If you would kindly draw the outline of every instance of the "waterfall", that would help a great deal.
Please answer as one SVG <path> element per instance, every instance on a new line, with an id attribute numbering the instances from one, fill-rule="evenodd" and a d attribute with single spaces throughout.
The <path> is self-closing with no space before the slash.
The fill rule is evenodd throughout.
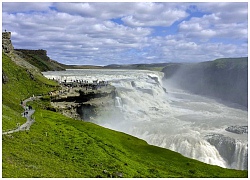
<path id="1" fill-rule="evenodd" d="M 117 108 L 122 109 L 122 102 L 120 97 L 116 96 L 115 99 L 115 107 L 119 107 Z"/>
<path id="2" fill-rule="evenodd" d="M 180 153 L 185 156 L 210 164 L 216 165 L 227 168 L 240 169 L 247 169 L 248 151 L 247 134 L 236 134 L 224 130 L 228 127 L 235 126 L 246 126 L 248 122 L 248 112 L 243 110 L 224 105 L 215 100 L 189 93 L 174 87 L 169 83 L 162 83 L 163 73 L 159 72 L 135 70 L 66 70 L 68 71 L 48 72 L 43 73 L 48 77 L 68 77 L 68 80 L 73 77 L 89 81 L 96 79 L 108 81 L 116 88 L 117 93 L 115 99 L 115 105 L 120 111 L 112 111 L 113 115 L 99 117 L 98 124 L 108 128 L 127 133 L 145 140 L 150 144 L 169 149 Z"/>
<path id="3" fill-rule="evenodd" d="M 248 164 L 247 166 L 248 157 L 247 159 L 248 153 L 248 146 L 246 142 L 241 142 L 243 141 L 238 140 L 225 136 L 221 134 L 210 134 L 206 136 L 207 141 L 212 145 L 216 146 L 215 147 L 227 163 L 229 168 L 236 169 L 241 169 L 239 170 L 247 169 Z"/>
<path id="4" fill-rule="evenodd" d="M 236 141 L 235 147 L 235 151 L 233 155 L 233 163 L 231 164 L 231 168 L 236 169 L 245 170 L 243 169 L 248 169 L 248 145 L 245 143 L 240 142 L 242 141 Z"/>

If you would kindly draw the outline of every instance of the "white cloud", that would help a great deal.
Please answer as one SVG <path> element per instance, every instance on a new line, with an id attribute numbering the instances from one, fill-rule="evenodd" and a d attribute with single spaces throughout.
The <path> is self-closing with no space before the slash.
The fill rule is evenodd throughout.
<path id="1" fill-rule="evenodd" d="M 126 25 L 133 26 L 168 26 L 172 25 L 175 21 L 181 20 L 189 15 L 183 10 L 176 9 L 171 6 L 168 7 L 166 4 L 148 3 L 141 3 L 136 6 L 133 14 L 122 18 Z"/>
<path id="2" fill-rule="evenodd" d="M 195 17 L 187 18 L 189 15 L 186 11 L 189 5 L 194 3 L 117 3 L 29 3 L 25 4 L 13 3 L 3 3 L 2 22 L 3 28 L 12 32 L 12 41 L 15 48 L 40 49 L 46 49 L 49 56 L 53 59 L 63 63 L 76 64 L 91 64 L 138 63 L 164 62 L 177 61 L 197 61 L 212 60 L 221 57 L 228 57 L 247 56 L 247 39 L 248 35 L 247 26 L 247 12 L 246 3 L 195 3 L 197 7 L 194 11 L 200 10 L 206 13 L 201 17 Z M 173 31 L 174 26 L 169 28 L 174 22 L 179 23 L 178 28 Z M 165 36 L 156 34 L 158 33 L 157 27 L 165 32 Z M 230 11 L 235 16 L 229 15 Z M 173 35 L 167 35 L 168 31 Z"/>
<path id="3" fill-rule="evenodd" d="M 116 2 L 112 3 L 56 3 L 56 7 L 59 11 L 71 14 L 75 14 L 80 15 L 84 17 L 97 17 L 100 19 L 104 20 L 120 18 L 123 20 L 126 25 L 133 26 L 169 26 L 176 21 L 184 18 L 189 15 L 184 10 L 175 8 L 174 3 L 152 3 L 148 2 L 132 3 L 121 3 Z"/>
<path id="4" fill-rule="evenodd" d="M 150 56 L 157 55 L 159 59 L 164 59 L 169 62 L 194 62 L 207 61 L 219 58 L 226 57 L 238 57 L 247 56 L 248 51 L 247 50 L 247 44 L 238 45 L 230 44 L 225 44 L 218 42 L 219 43 L 203 42 L 199 42 L 189 41 L 188 39 L 176 37 L 176 36 L 171 35 L 163 38 L 159 37 L 151 38 L 150 41 L 151 46 L 150 47 L 151 51 L 146 55 Z"/>
<path id="5" fill-rule="evenodd" d="M 24 13 L 11 14 L 3 13 L 3 24 L 6 29 L 13 32 L 12 36 L 13 43 L 15 48 L 21 48 L 34 49 L 34 47 L 38 49 L 46 49 L 53 59 L 58 58 L 58 62 L 63 59 L 58 55 L 69 57 L 70 53 L 72 57 L 78 56 L 77 61 L 84 63 L 85 61 L 85 57 L 97 58 L 99 56 L 105 57 L 107 53 L 115 53 L 132 48 L 141 48 L 145 41 L 145 37 L 151 33 L 151 30 L 147 28 L 137 27 L 129 27 L 117 24 L 111 21 L 103 21 L 90 17 L 83 17 L 55 11 L 50 11 L 45 14 L 37 12 L 32 15 Z M 110 58 L 112 57 L 108 56 L 106 57 Z M 16 29 L 13 31 L 12 28 Z"/>
<path id="6" fill-rule="evenodd" d="M 85 17 L 94 17 L 103 20 L 109 20 L 107 19 L 122 17 L 129 9 L 133 9 L 133 4 L 129 3 L 116 3 L 118 2 L 110 3 L 86 3 L 88 2 L 81 3 L 77 2 L 79 3 L 55 3 L 55 5 L 58 11 L 67 13 L 75 15 L 79 15 Z"/>
<path id="7" fill-rule="evenodd" d="M 194 17 L 192 18 L 188 21 L 184 21 L 179 24 L 179 32 L 183 34 L 186 38 L 198 38 L 202 41 L 207 41 L 211 38 L 219 38 L 240 39 L 247 39 L 247 18 L 245 18 L 243 22 L 242 19 L 239 21 L 229 22 L 228 20 L 224 20 L 221 14 L 225 14 L 222 12 L 220 13 L 205 15 L 199 18 L 198 17 Z M 237 14 L 234 15 L 237 16 Z"/>
<path id="8" fill-rule="evenodd" d="M 198 8 L 203 11 L 206 12 L 212 13 L 219 17 L 223 23 L 233 23 L 236 21 L 240 23 L 246 21 L 248 14 L 248 3 L 246 2 L 223 2 L 217 3 L 219 2 L 215 2 L 213 3 L 200 3 L 198 4 Z"/>
<path id="9" fill-rule="evenodd" d="M 20 12 L 24 12 L 41 11 L 46 11 L 50 10 L 50 5 L 51 7 L 53 3 L 47 2 L 34 3 L 26 2 L 3 2 L 2 5 L 2 11 L 5 12 L 13 13 Z"/>

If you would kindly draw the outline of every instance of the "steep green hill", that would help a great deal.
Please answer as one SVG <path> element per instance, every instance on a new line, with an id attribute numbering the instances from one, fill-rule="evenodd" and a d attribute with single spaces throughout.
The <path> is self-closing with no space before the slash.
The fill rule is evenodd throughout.
<path id="1" fill-rule="evenodd" d="M 33 73 L 29 70 L 16 65 L 9 57 L 2 53 L 2 71 L 5 77 L 3 80 L 2 89 L 2 112 L 3 110 L 2 126 L 3 130 L 11 129 L 15 127 L 17 122 L 25 122 L 26 120 L 20 116 L 20 115 L 23 110 L 20 105 L 20 101 L 33 95 L 39 95 L 47 92 L 58 87 L 57 83 L 50 81 L 41 74 L 34 71 Z"/>
<path id="2" fill-rule="evenodd" d="M 35 121 L 28 132 L 19 132 L 2 136 L 2 177 L 7 178 L 20 177 L 24 178 L 33 177 L 52 177 L 56 178 L 75 177 L 248 177 L 247 171 L 232 170 L 210 165 L 191 159 L 184 157 L 178 153 L 162 148 L 149 145 L 144 141 L 126 134 L 118 132 L 89 123 L 68 118 L 56 112 L 45 110 L 49 103 L 48 100 L 38 100 L 31 103 L 32 107 L 36 110 L 34 115 Z M 15 126 L 16 121 L 25 121 L 20 115 L 22 110 L 19 104 L 21 100 L 33 95 L 44 94 L 53 89 L 57 88 L 55 82 L 45 79 L 42 75 L 34 74 L 32 75 L 25 69 L 16 65 L 3 53 L 2 64 L 4 74 L 3 95 L 3 129 L 10 129 Z"/>

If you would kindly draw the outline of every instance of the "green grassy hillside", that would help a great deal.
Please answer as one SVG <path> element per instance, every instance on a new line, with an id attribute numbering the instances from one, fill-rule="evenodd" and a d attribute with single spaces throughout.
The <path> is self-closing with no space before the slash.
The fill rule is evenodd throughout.
<path id="1" fill-rule="evenodd" d="M 28 132 L 19 132 L 2 136 L 2 176 L 6 178 L 51 177 L 57 178 L 62 177 L 148 177 L 243 177 L 247 177 L 247 171 L 232 170 L 210 165 L 184 157 L 178 153 L 165 149 L 149 145 L 144 141 L 126 134 L 118 132 L 89 123 L 68 118 L 58 113 L 46 110 L 46 102 L 39 100 L 30 103 L 36 110 L 34 115 L 35 121 Z M 15 121 L 25 121 L 20 115 L 22 109 L 19 104 L 21 99 L 24 99 L 32 95 L 45 94 L 52 89 L 57 88 L 52 80 L 50 81 L 41 76 L 36 75 L 33 79 L 28 72 L 24 69 L 15 65 L 8 57 L 3 54 L 3 70 L 9 80 L 2 86 L 3 90 L 3 129 L 9 129 L 15 125 Z"/>
<path id="2" fill-rule="evenodd" d="M 3 53 L 2 54 L 2 70 L 7 77 L 8 81 L 2 85 L 2 105 L 3 105 L 2 109 L 3 113 L 2 124 L 2 129 L 4 130 L 11 129 L 15 127 L 17 122 L 26 122 L 25 118 L 22 118 L 20 115 L 23 110 L 23 108 L 19 105 L 21 101 L 26 98 L 30 97 L 34 94 L 35 95 L 39 95 L 47 92 L 53 89 L 57 89 L 57 85 L 54 81 L 50 81 L 41 74 L 35 73 L 31 75 L 29 70 L 23 68 L 18 66 L 13 62 L 12 62 L 10 58 Z"/>

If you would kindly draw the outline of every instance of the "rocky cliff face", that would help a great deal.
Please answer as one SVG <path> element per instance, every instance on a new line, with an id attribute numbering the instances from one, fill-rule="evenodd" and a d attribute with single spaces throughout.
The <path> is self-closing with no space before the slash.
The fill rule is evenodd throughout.
<path id="1" fill-rule="evenodd" d="M 58 95 L 54 95 L 54 97 L 51 97 L 52 102 L 52 106 L 58 111 L 62 113 L 62 114 L 75 119 L 87 121 L 92 121 L 94 117 L 101 116 L 101 114 L 106 113 L 114 108 L 115 102 L 115 97 L 116 93 L 115 91 L 115 87 L 109 85 L 97 90 L 85 90 L 84 88 L 80 87 L 74 87 L 71 89 L 66 88 L 68 87 L 62 86 L 62 91 Z"/>
<path id="2" fill-rule="evenodd" d="M 189 64 L 170 64 L 163 69 L 164 75 L 165 73 L 165 78 L 170 79 L 177 85 L 181 88 L 189 91 L 193 93 L 208 96 L 218 98 L 230 102 L 237 103 L 246 107 L 248 107 L 248 57 L 244 58 L 236 58 L 218 59 L 218 60 L 199 63 Z"/>
<path id="3" fill-rule="evenodd" d="M 2 50 L 6 53 L 11 53 L 14 49 L 14 48 L 11 41 L 11 32 L 3 32 L 2 35 Z"/>

